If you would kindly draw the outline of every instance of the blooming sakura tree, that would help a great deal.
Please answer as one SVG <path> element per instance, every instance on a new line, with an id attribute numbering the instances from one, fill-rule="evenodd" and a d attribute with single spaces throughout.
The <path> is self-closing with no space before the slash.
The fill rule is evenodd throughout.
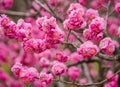
<path id="1" fill-rule="evenodd" d="M 120 48 L 119 43 L 120 45 L 120 24 L 119 20 L 120 10 L 120 0 L 0 0 L 0 87 L 69 87 L 67 86 L 74 87 L 120 87 Z"/>

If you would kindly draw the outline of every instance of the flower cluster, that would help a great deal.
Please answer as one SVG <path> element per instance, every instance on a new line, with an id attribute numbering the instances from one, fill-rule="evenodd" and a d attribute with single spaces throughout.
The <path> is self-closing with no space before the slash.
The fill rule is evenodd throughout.
<path id="1" fill-rule="evenodd" d="M 61 62 L 67 62 L 68 60 L 68 56 L 61 52 L 57 52 L 54 59 Z"/>
<path id="2" fill-rule="evenodd" d="M 96 41 L 96 42 L 101 40 L 103 37 L 103 31 L 105 28 L 105 20 L 104 19 L 100 17 L 97 17 L 93 19 L 89 25 L 89 29 L 85 29 L 83 33 L 83 35 L 86 39 Z"/>
<path id="3" fill-rule="evenodd" d="M 33 52 L 38 53 L 42 52 L 47 49 L 49 48 L 49 44 L 46 44 L 48 43 L 43 40 L 39 39 L 30 39 L 26 41 L 24 41 L 23 46 L 24 50 L 27 52 Z"/>
<path id="4" fill-rule="evenodd" d="M 37 70 L 33 67 L 30 67 L 30 68 L 22 66 L 22 64 L 18 63 L 17 63 L 11 68 L 13 69 L 11 69 L 14 74 L 18 77 L 22 79 L 25 83 L 29 83 L 35 81 L 36 77 L 37 79 L 38 74 Z"/>
<path id="5" fill-rule="evenodd" d="M 68 20 L 67 18 L 64 22 L 64 25 L 65 29 L 69 30 L 80 29 L 84 28 L 86 26 L 86 22 L 84 18 L 85 10 L 83 6 L 77 3 L 73 3 L 75 4 L 71 4 L 69 9 L 68 10 Z"/>
<path id="6" fill-rule="evenodd" d="M 96 44 L 95 46 L 91 41 L 86 41 L 88 42 L 84 42 L 81 46 L 80 44 L 80 48 L 77 49 L 79 55 L 80 55 L 85 59 L 91 58 L 95 56 L 99 51 L 99 49 Z"/>
<path id="7" fill-rule="evenodd" d="M 52 74 L 48 74 L 44 72 L 41 72 L 39 76 L 39 79 L 41 83 L 44 83 L 44 85 L 48 85 L 49 84 L 53 81 L 53 77 Z"/>
<path id="8" fill-rule="evenodd" d="M 30 38 L 31 30 L 31 24 L 23 22 L 25 21 L 21 19 L 18 21 L 18 24 L 15 23 L 9 19 L 6 15 L 2 15 L 0 18 L 1 19 L 0 22 L 0 26 L 1 26 L 3 31 L 6 37 L 7 36 L 9 38 L 17 39 L 19 41 L 24 41 Z"/>
<path id="9" fill-rule="evenodd" d="M 60 43 L 64 41 L 64 33 L 58 26 L 56 22 L 56 19 L 54 17 L 48 18 L 46 16 L 44 17 L 38 18 L 36 22 L 38 26 L 41 31 L 45 32 L 45 38 L 46 42 L 50 43 L 51 45 Z"/>

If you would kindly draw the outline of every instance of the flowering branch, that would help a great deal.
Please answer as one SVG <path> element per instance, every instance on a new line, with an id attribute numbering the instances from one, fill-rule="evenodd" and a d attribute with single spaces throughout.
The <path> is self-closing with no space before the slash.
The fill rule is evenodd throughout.
<path id="1" fill-rule="evenodd" d="M 44 0 L 45 3 L 47 4 L 48 8 L 44 6 L 39 0 L 35 0 L 36 3 L 38 3 L 42 8 L 45 9 L 46 11 L 53 15 L 56 19 L 58 19 L 60 22 L 63 22 L 63 20 L 54 12 L 49 3 L 48 3 L 48 1 Z M 48 9 L 48 8 L 50 8 Z"/>
<path id="2" fill-rule="evenodd" d="M 68 84 L 71 84 L 82 87 L 88 86 L 92 86 L 97 85 L 95 86 L 100 85 L 108 81 L 118 74 L 120 73 L 120 70 L 118 70 L 118 71 L 113 74 L 115 75 L 113 75 L 109 78 L 103 80 L 99 82 L 94 83 L 82 84 L 70 82 L 62 80 L 58 79 L 60 80 L 57 80 L 57 81 Z"/>

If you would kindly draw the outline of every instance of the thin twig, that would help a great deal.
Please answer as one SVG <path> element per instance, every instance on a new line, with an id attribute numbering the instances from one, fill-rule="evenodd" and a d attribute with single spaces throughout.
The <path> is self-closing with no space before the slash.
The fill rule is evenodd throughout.
<path id="1" fill-rule="evenodd" d="M 108 26 L 107 25 L 109 16 L 109 12 L 111 1 L 109 0 L 108 2 L 106 15 L 106 19 L 105 30 L 105 35 L 108 36 L 107 32 L 107 28 Z"/>
<path id="2" fill-rule="evenodd" d="M 77 39 L 78 40 L 82 43 L 83 43 L 83 42 L 74 31 L 71 31 L 71 35 L 72 33 Z"/>
<path id="3" fill-rule="evenodd" d="M 69 30 L 66 41 L 68 42 L 70 34 L 71 34 L 71 30 Z"/>

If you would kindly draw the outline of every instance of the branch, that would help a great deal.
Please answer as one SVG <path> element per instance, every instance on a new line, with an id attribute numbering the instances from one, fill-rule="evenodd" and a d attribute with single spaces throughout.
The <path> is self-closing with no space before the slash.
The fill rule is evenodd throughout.
<path id="1" fill-rule="evenodd" d="M 114 61 L 119 59 L 118 56 L 119 55 L 113 56 L 115 57 L 110 57 L 101 53 L 100 52 L 97 56 L 102 59 L 103 59 L 107 61 Z"/>
<path id="2" fill-rule="evenodd" d="M 82 44 L 83 42 L 74 31 L 70 32 L 78 39 L 76 40 L 79 40 Z"/>
<path id="3" fill-rule="evenodd" d="M 114 76 L 113 74 L 110 78 L 102 80 L 102 81 L 94 83 L 82 84 L 71 82 L 66 81 L 62 80 L 58 79 L 60 80 L 54 80 L 57 81 L 68 84 L 79 86 L 83 87 L 88 86 L 90 86 L 97 85 L 95 86 L 100 85 L 108 81 L 118 74 L 120 73 L 120 70 L 118 70 L 115 74 L 114 72 Z"/>
<path id="4" fill-rule="evenodd" d="M 28 12 L 24 13 L 26 12 L 19 12 L 7 10 L 0 10 L 0 14 L 4 14 L 17 16 L 35 16 L 37 14 L 31 14 Z"/>
<path id="5" fill-rule="evenodd" d="M 68 67 L 74 66 L 84 63 L 88 63 L 97 62 L 101 62 L 97 59 L 90 59 L 88 60 L 83 60 L 73 64 L 68 65 Z"/>
<path id="6" fill-rule="evenodd" d="M 109 0 L 108 2 L 106 15 L 106 19 L 105 30 L 105 35 L 107 35 L 108 37 L 107 30 L 107 26 L 109 14 L 109 12 L 111 1 Z"/>
<path id="7" fill-rule="evenodd" d="M 83 65 L 83 70 L 87 79 L 88 79 L 88 83 L 92 84 L 93 82 L 90 74 L 89 69 L 86 63 L 81 64 Z"/>

